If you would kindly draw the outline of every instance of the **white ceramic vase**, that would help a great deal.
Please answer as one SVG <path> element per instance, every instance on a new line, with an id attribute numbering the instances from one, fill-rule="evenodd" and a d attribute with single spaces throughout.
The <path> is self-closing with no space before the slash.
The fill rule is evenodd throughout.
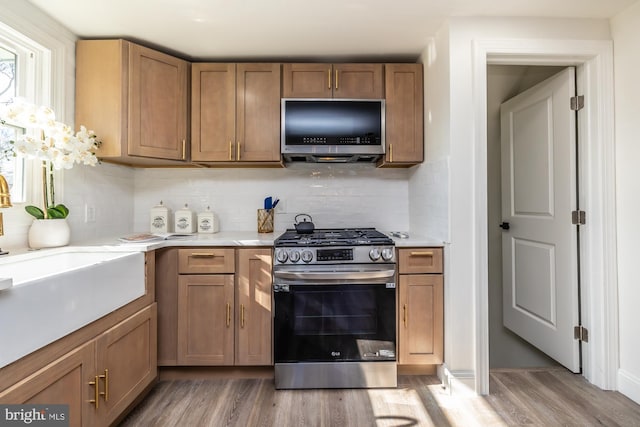
<path id="1" fill-rule="evenodd" d="M 68 245 L 70 240 L 70 228 L 66 219 L 34 219 L 28 233 L 28 243 L 30 248 L 35 249 L 58 247 Z"/>

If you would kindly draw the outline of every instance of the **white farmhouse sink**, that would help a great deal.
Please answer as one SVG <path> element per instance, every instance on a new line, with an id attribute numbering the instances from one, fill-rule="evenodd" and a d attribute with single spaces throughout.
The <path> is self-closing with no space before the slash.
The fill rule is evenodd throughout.
<path id="1" fill-rule="evenodd" d="M 13 286 L 0 291 L 0 368 L 92 322 L 145 294 L 144 254 L 140 252 L 87 251 L 73 248 L 62 248 L 13 256 L 0 260 L 0 278 L 12 278 Z"/>

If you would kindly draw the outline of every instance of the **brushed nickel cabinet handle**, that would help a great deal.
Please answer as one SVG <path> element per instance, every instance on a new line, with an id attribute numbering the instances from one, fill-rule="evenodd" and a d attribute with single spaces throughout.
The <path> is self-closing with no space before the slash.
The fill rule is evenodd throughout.
<path id="1" fill-rule="evenodd" d="M 229 160 L 233 160 L 233 145 L 232 141 L 229 141 Z"/>
<path id="2" fill-rule="evenodd" d="M 238 140 L 237 145 L 237 155 L 236 160 L 240 160 L 241 158 L 241 144 Z"/>
<path id="3" fill-rule="evenodd" d="M 231 307 L 230 303 L 226 303 L 226 313 L 227 311 L 226 326 L 228 327 L 230 326 L 231 318 Z"/>
<path id="4" fill-rule="evenodd" d="M 328 88 L 330 91 L 331 87 L 331 68 L 329 68 L 327 72 L 328 80 L 327 79 L 328 83 Z"/>
<path id="5" fill-rule="evenodd" d="M 186 141 L 184 138 L 182 141 L 182 160 L 186 160 Z"/>
<path id="6" fill-rule="evenodd" d="M 393 162 L 393 149 L 392 144 L 389 144 L 389 159 L 390 157 L 389 161 L 392 162 Z"/>
<path id="7" fill-rule="evenodd" d="M 335 73 L 335 89 L 338 90 L 339 88 L 339 82 L 338 75 L 339 77 L 339 72 L 336 68 Z"/>

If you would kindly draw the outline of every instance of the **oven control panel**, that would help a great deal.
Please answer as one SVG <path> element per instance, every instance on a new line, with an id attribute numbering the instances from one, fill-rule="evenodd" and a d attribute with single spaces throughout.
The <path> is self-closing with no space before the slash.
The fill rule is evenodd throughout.
<path id="1" fill-rule="evenodd" d="M 338 248 L 332 249 L 316 249 L 316 257 L 317 261 L 353 261 L 353 249 L 351 248 L 344 249 Z"/>
<path id="2" fill-rule="evenodd" d="M 275 249 L 275 265 L 290 264 L 331 264 L 354 263 L 386 263 L 395 262 L 395 246 L 367 246 L 341 247 L 312 247 L 298 248 L 284 247 Z"/>

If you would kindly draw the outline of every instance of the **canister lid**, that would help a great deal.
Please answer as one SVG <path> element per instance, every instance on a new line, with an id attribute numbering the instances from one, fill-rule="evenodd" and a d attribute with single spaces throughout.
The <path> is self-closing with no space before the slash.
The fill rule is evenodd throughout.
<path id="1" fill-rule="evenodd" d="M 188 204 L 185 203 L 184 207 L 175 212 L 178 214 L 179 213 L 191 214 L 193 212 L 188 208 Z"/>

